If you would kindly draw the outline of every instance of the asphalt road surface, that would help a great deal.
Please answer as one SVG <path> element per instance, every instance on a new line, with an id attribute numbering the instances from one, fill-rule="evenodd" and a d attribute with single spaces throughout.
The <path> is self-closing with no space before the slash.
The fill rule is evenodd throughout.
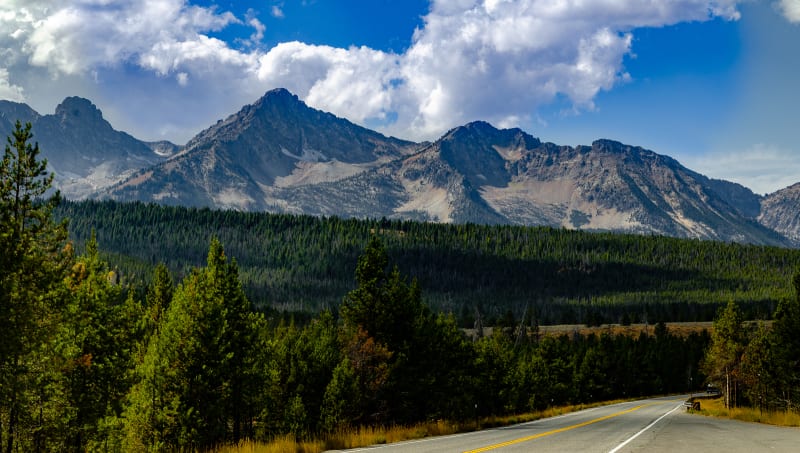
<path id="1" fill-rule="evenodd" d="M 800 452 L 800 428 L 785 428 L 713 418 L 687 413 L 683 406 L 684 396 L 635 401 L 590 409 L 542 420 L 496 429 L 348 450 L 352 452 L 401 453 L 439 452 L 443 453 L 462 452 L 470 453 L 487 452 L 621 452 L 707 452 L 744 453 L 767 451 L 776 452 Z"/>

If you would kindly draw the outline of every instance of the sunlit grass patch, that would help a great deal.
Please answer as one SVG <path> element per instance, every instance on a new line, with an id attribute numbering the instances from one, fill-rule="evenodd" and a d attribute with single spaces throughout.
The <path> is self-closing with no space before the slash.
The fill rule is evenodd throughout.
<path id="1" fill-rule="evenodd" d="M 758 408 L 746 407 L 724 408 L 724 398 L 701 400 L 701 413 L 711 416 L 734 419 L 744 421 L 791 427 L 800 427 L 800 414 L 796 412 L 786 411 L 763 411 Z"/>
<path id="2" fill-rule="evenodd" d="M 219 453 L 320 453 L 326 450 L 324 443 L 320 440 L 306 441 L 297 441 L 293 435 L 287 435 L 274 438 L 271 442 L 265 443 L 249 441 L 245 441 L 241 442 L 237 445 L 233 445 L 222 447 L 216 450 Z"/>

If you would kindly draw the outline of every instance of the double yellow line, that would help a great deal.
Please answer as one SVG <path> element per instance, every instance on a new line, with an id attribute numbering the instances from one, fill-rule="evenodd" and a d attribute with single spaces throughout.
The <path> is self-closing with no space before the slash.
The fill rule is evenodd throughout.
<path id="1" fill-rule="evenodd" d="M 577 424 L 545 432 L 492 445 L 473 450 L 467 451 L 463 453 L 476 453 L 488 451 L 529 441 L 555 434 L 567 431 L 586 426 L 616 417 L 633 412 L 647 406 L 653 405 L 659 403 L 650 403 L 641 405 L 622 411 L 601 417 Z"/>

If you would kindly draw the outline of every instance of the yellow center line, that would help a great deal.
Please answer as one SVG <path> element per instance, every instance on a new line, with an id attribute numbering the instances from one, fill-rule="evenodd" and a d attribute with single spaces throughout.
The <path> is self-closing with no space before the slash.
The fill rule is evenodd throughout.
<path id="1" fill-rule="evenodd" d="M 635 411 L 647 406 L 653 405 L 659 403 L 650 403 L 641 405 L 622 411 L 601 417 L 577 424 L 545 432 L 492 445 L 464 452 L 465 453 L 476 453 L 483 452 L 500 448 L 525 442 L 574 429 L 590 425 Z"/>

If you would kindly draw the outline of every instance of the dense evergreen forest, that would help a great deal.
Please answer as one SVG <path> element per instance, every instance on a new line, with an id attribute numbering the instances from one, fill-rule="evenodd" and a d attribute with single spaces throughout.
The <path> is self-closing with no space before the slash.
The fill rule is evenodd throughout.
<path id="1" fill-rule="evenodd" d="M 44 198 L 53 182 L 31 141 L 30 125 L 17 124 L 0 163 L 0 446 L 5 451 L 203 451 L 244 439 L 266 440 L 286 432 L 302 438 L 352 426 L 403 424 L 436 419 L 464 420 L 480 415 L 515 413 L 559 404 L 685 391 L 708 380 L 724 380 L 729 401 L 756 401 L 769 407 L 796 410 L 799 385 L 800 298 L 769 271 L 788 268 L 795 256 L 791 251 L 609 235 L 589 235 L 550 230 L 420 225 L 253 215 L 249 230 L 213 221 L 218 237 L 207 238 L 171 217 L 177 213 L 189 218 L 239 218 L 240 214 L 100 204 L 99 208 L 166 214 L 172 228 L 138 228 L 113 222 L 136 247 L 135 235 L 157 234 L 181 239 L 152 241 L 146 252 L 169 261 L 170 252 L 203 250 L 204 260 L 188 270 L 186 261 L 154 266 L 126 250 L 103 253 L 99 235 L 84 239 L 78 251 L 68 239 L 72 226 L 54 216 L 59 197 Z M 501 285 L 488 279 L 502 276 L 478 258 L 511 271 L 525 264 L 558 280 L 545 287 L 568 301 L 569 278 L 576 278 L 577 293 L 588 289 L 595 273 L 624 280 L 604 283 L 609 305 L 624 291 L 625 279 L 640 285 L 636 293 L 658 295 L 658 287 L 699 291 L 702 272 L 708 272 L 709 294 L 745 294 L 781 282 L 773 324 L 750 331 L 744 328 L 742 309 L 752 305 L 730 299 L 715 322 L 715 332 L 676 336 L 660 321 L 651 334 L 543 337 L 527 321 L 471 339 L 458 327 L 454 314 L 430 309 L 425 300 L 443 300 L 449 287 L 455 298 L 457 282 L 468 283 L 462 274 L 437 284 L 432 262 L 413 267 L 411 256 L 427 257 L 450 272 L 478 266 L 471 274 L 486 288 L 501 288 L 522 275 L 546 283 L 545 277 L 512 273 Z M 265 267 L 292 275 L 279 281 L 280 293 L 313 298 L 315 285 L 338 280 L 315 273 L 326 264 L 331 276 L 352 275 L 335 310 L 324 310 L 299 324 L 258 309 L 247 296 L 237 253 L 258 260 L 248 237 L 285 237 L 287 246 L 273 239 L 263 242 L 279 250 L 261 259 L 279 259 L 282 264 Z M 671 278 L 657 278 L 662 268 L 650 264 L 663 251 L 687 257 L 685 267 L 676 265 Z M 704 259 L 751 258 L 761 267 L 761 279 L 751 263 L 741 263 L 742 272 L 731 264 L 703 264 Z M 551 270 L 534 247 L 554 247 L 549 254 L 565 257 Z M 293 293 L 299 275 L 319 277 Z M 292 227 L 258 229 L 260 222 L 285 222 Z M 346 250 L 354 256 L 335 265 L 336 250 Z M 618 242 L 638 251 L 623 253 L 611 246 Z M 306 263 L 301 273 L 291 274 L 290 263 Z M 411 237 L 429 246 L 401 247 Z M 506 248 L 525 258 L 502 258 Z M 344 233 L 319 231 L 341 224 Z M 800 293 L 800 276 L 788 284 Z M 617 258 L 591 261 L 599 253 Z M 570 244 L 565 252 L 556 251 L 557 244 Z M 741 286 L 732 286 L 736 274 L 742 278 Z"/>
<path id="2" fill-rule="evenodd" d="M 246 295 L 259 307 L 284 311 L 317 313 L 324 309 L 337 310 L 343 296 L 354 287 L 352 273 L 358 256 L 373 235 L 380 236 L 392 260 L 404 274 L 417 279 L 425 291 L 425 302 L 439 311 L 453 313 L 461 327 L 472 327 L 478 315 L 485 326 L 526 316 L 541 324 L 683 321 L 711 321 L 719 308 L 732 299 L 741 305 L 747 319 L 769 319 L 779 301 L 792 296 L 791 277 L 800 264 L 800 250 L 652 236 L 596 233 L 539 227 L 449 225 L 403 221 L 342 219 L 159 206 L 150 204 L 86 201 L 63 203 L 56 211 L 57 218 L 70 218 L 70 236 L 80 247 L 94 230 L 107 259 L 129 281 L 147 281 L 156 263 L 163 262 L 176 276 L 184 276 L 191 268 L 202 264 L 210 237 L 218 237 L 238 263 Z"/>

